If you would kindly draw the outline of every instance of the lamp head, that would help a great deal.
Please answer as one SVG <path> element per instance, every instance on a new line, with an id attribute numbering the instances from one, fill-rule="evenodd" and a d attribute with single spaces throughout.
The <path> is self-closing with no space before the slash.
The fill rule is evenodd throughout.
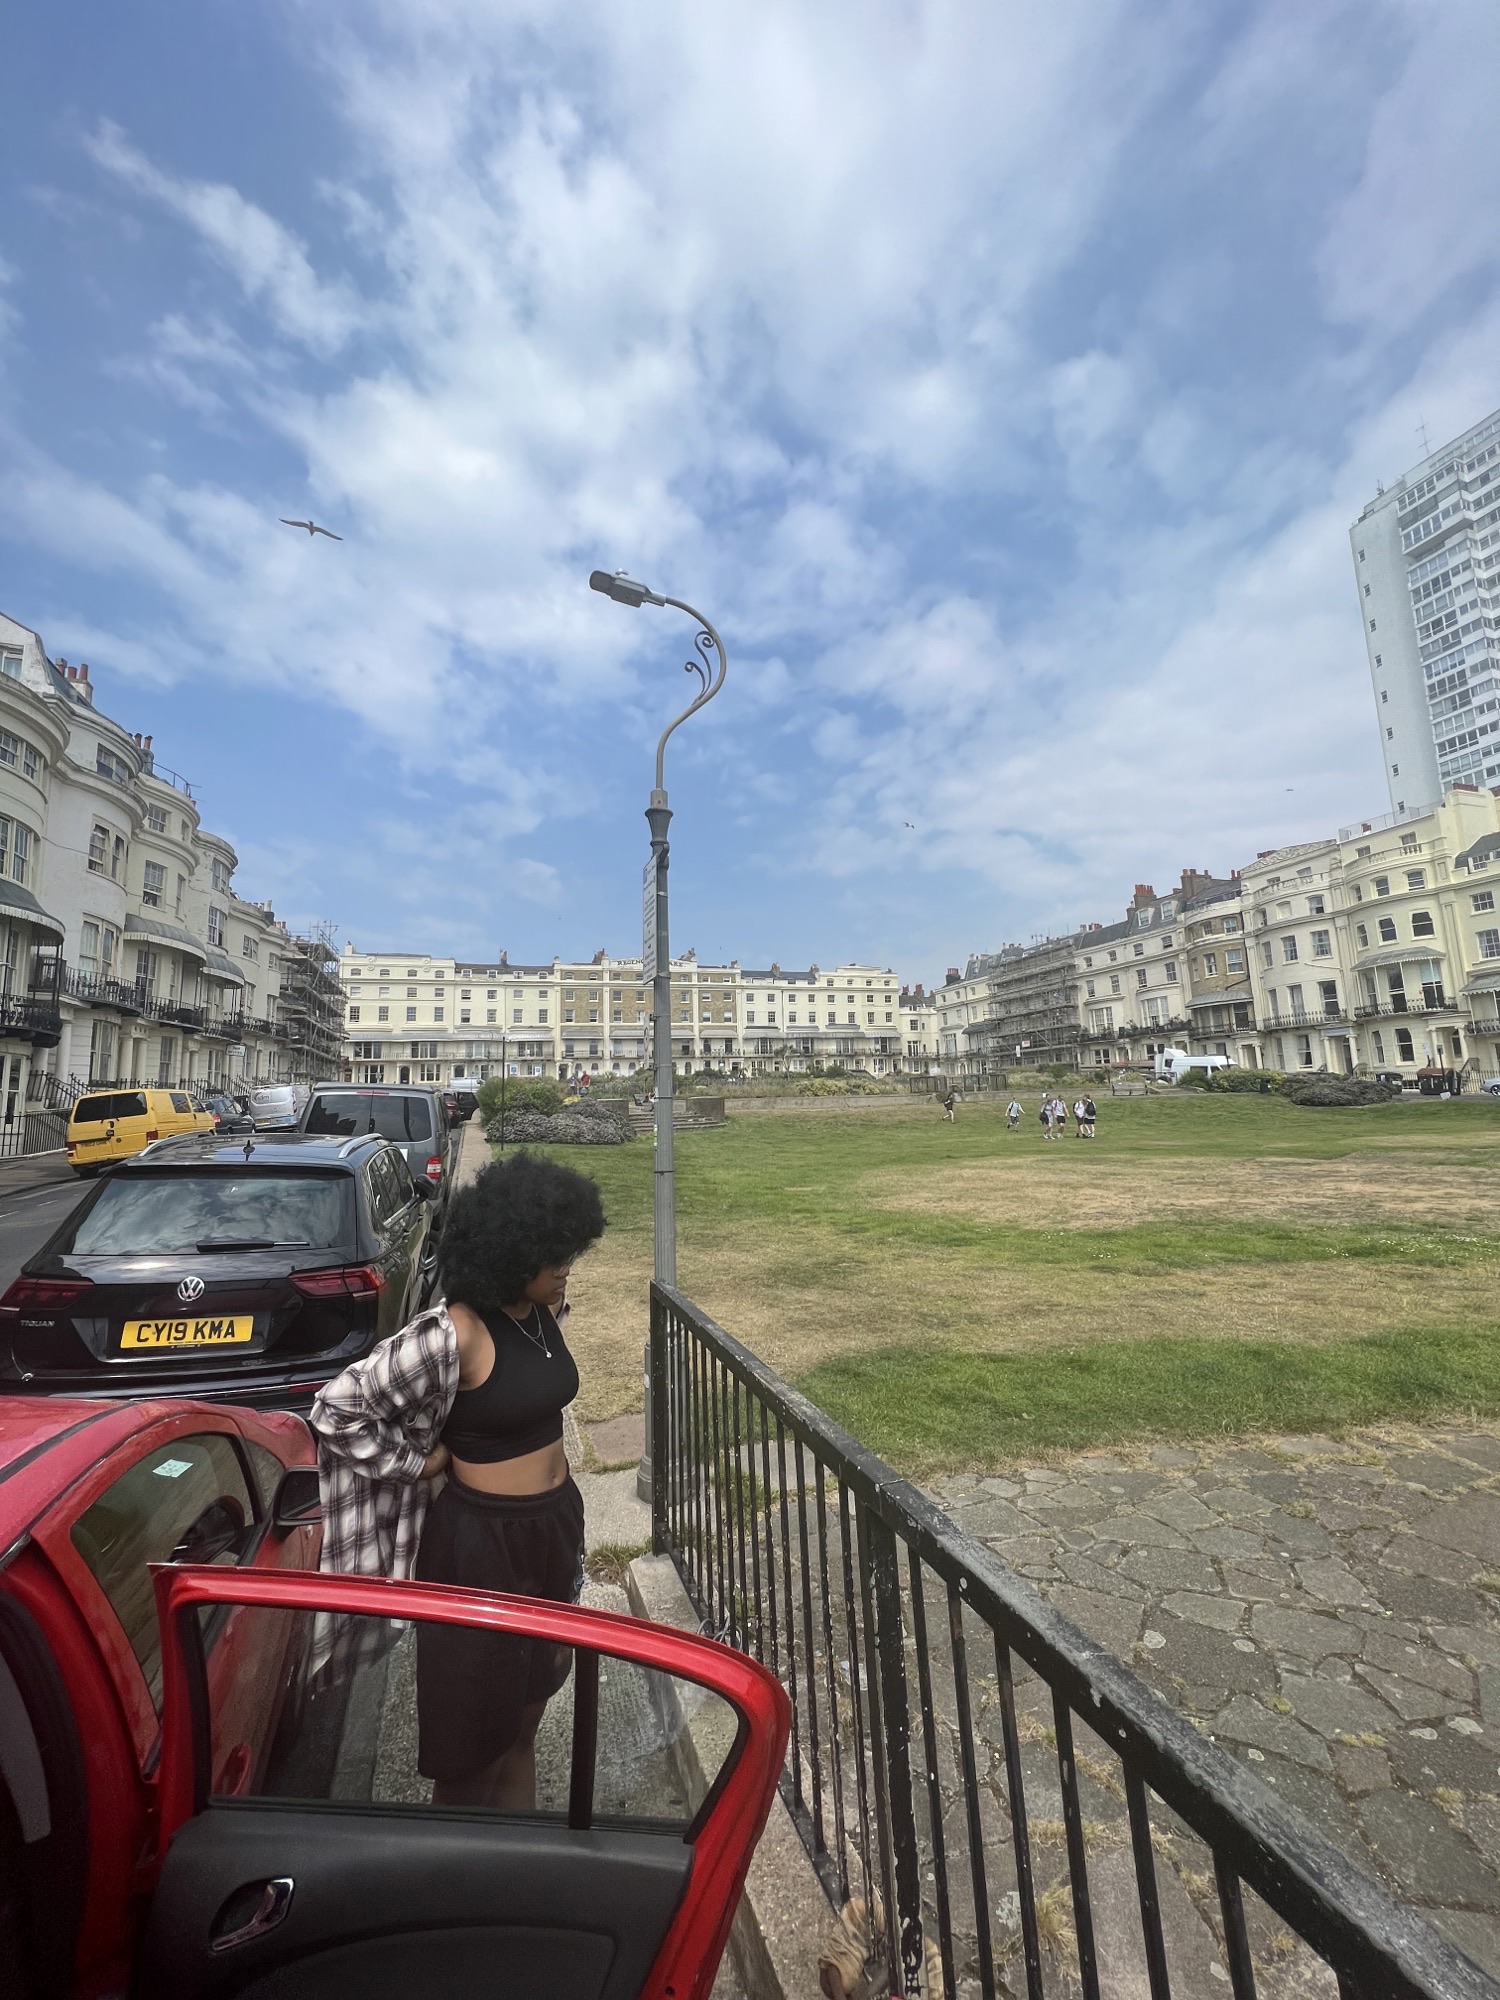
<path id="1" fill-rule="evenodd" d="M 612 573 L 596 570 L 590 574 L 589 585 L 591 589 L 611 597 L 615 601 L 633 608 L 640 608 L 643 603 L 662 605 L 666 601 L 644 585 L 632 580 L 623 571 Z"/>

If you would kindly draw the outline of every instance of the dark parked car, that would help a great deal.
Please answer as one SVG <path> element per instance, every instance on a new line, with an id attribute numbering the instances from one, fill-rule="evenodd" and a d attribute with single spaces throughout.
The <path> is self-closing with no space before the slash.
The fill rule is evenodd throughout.
<path id="1" fill-rule="evenodd" d="M 465 1083 L 455 1082 L 444 1094 L 445 1098 L 451 1098 L 456 1105 L 458 1115 L 455 1122 L 464 1122 L 474 1115 L 478 1108 L 478 1100 L 476 1091 Z"/>
<path id="2" fill-rule="evenodd" d="M 446 1109 L 437 1086 L 376 1086 L 324 1082 L 315 1086 L 301 1115 L 298 1130 L 308 1134 L 329 1137 L 346 1137 L 376 1132 L 402 1151 L 414 1178 L 427 1180 L 438 1192 L 438 1227 L 446 1210 L 454 1151 Z"/>
<path id="3" fill-rule="evenodd" d="M 216 1135 L 223 1137 L 250 1134 L 256 1130 L 255 1121 L 246 1104 L 225 1093 L 199 1093 L 198 1101 L 202 1108 L 214 1117 Z"/>
<path id="4" fill-rule="evenodd" d="M 201 1135 L 161 1141 L 107 1172 L 34 1256 L 0 1301 L 0 1391 L 105 1396 L 184 1394 L 279 1408 L 305 1408 L 318 1387 L 425 1305 L 435 1280 L 434 1187 L 413 1181 L 402 1152 L 375 1134 L 340 1141 L 289 1135 L 239 1142 Z"/>

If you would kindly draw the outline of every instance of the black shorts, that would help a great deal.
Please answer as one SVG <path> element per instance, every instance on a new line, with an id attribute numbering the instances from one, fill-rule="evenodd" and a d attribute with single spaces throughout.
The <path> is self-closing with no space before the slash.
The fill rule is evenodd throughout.
<path id="1" fill-rule="evenodd" d="M 456 1782 L 476 1776 L 512 1747 L 521 1731 L 523 1710 L 549 1700 L 565 1683 L 572 1664 L 572 1650 L 525 1638 L 422 1622 L 417 1627 L 417 1694 L 420 1773 L 438 1782 Z M 451 1476 L 427 1512 L 414 1573 L 421 1580 L 572 1603 L 578 1600 L 583 1582 L 584 1512 L 582 1495 L 571 1477 L 547 1493 L 522 1496 L 492 1495 L 464 1486 Z"/>

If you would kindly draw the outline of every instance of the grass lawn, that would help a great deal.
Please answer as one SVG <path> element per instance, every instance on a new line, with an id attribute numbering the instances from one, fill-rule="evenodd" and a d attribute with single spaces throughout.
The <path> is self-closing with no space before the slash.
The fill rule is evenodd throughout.
<path id="1" fill-rule="evenodd" d="M 1275 1097 L 1182 1095 L 1102 1101 L 1098 1141 L 1043 1142 L 1032 1101 L 1020 1133 L 1008 1134 L 998 1106 L 964 1104 L 953 1127 L 921 1099 L 834 1117 L 816 1109 L 735 1116 L 726 1129 L 678 1137 L 679 1270 L 683 1290 L 875 1449 L 912 1474 L 998 1465 L 1040 1452 L 1173 1436 L 1333 1428 L 1448 1412 L 1500 1412 L 1500 1343 L 1494 1339 L 1500 1252 L 1500 1105 L 1491 1100 L 1409 1103 L 1355 1110 L 1303 1110 Z M 570 1336 L 584 1378 L 579 1413 L 592 1422 L 639 1406 L 645 1293 L 651 1267 L 651 1145 L 643 1140 L 621 1149 L 557 1148 L 557 1156 L 599 1180 L 612 1228 L 576 1273 Z"/>

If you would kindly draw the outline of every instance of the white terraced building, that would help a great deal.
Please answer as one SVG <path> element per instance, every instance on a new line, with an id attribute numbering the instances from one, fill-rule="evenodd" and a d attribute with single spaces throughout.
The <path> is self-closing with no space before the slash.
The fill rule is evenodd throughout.
<path id="1" fill-rule="evenodd" d="M 345 998 L 345 1068 L 351 1079 L 369 1082 L 435 1082 L 497 1075 L 569 1078 L 587 1074 L 627 1075 L 650 1067 L 651 990 L 642 979 L 642 960 L 599 953 L 589 960 L 513 965 L 504 954 L 488 964 L 408 951 L 365 952 L 348 945 L 338 967 Z M 672 962 L 672 1038 L 674 1069 L 746 1076 L 802 1073 L 838 1065 L 887 1076 L 926 1066 L 930 1004 L 903 1010 L 901 981 L 889 970 L 856 964 L 793 970 L 702 964 L 690 952 Z"/>
<path id="2" fill-rule="evenodd" d="M 1396 812 L 1428 810 L 1457 782 L 1500 785 L 1500 412 L 1496 412 L 1424 460 L 1370 502 L 1350 530 L 1352 555 L 1391 805 Z"/>
<path id="3" fill-rule="evenodd" d="M 203 827 L 193 787 L 158 761 L 150 736 L 134 735 L 98 709 L 88 667 L 51 659 L 36 631 L 0 614 L 0 1153 L 35 1149 L 26 1133 L 28 1104 L 61 1105 L 90 1083 L 158 1083 L 203 1089 L 298 1077 L 335 1061 L 337 1045 L 316 1042 L 301 1003 L 309 986 L 309 949 L 264 905 L 235 891 L 236 855 L 227 841 Z"/>

